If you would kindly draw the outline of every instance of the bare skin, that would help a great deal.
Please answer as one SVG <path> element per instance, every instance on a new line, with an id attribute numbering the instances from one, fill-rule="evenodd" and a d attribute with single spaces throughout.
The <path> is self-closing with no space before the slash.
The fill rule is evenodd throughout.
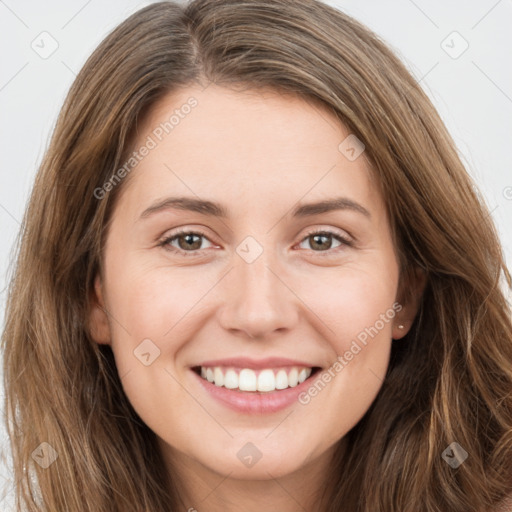
<path id="1" fill-rule="evenodd" d="M 337 148 L 350 133 L 329 112 L 305 101 L 273 92 L 237 92 L 212 84 L 205 89 L 192 87 L 169 94 L 152 110 L 141 127 L 135 148 L 142 146 L 154 129 L 192 96 L 199 102 L 135 167 L 115 209 L 104 253 L 105 272 L 97 276 L 91 322 L 95 341 L 111 345 L 127 397 L 146 424 L 157 434 L 164 458 L 180 482 L 184 510 L 215 512 L 243 511 L 290 512 L 319 509 L 319 497 L 329 477 L 329 462 L 335 447 L 367 411 L 380 390 L 389 361 L 392 340 L 406 335 L 417 311 L 418 300 L 403 305 L 392 318 L 382 319 L 398 300 L 399 268 L 383 201 L 372 179 L 365 154 L 351 161 Z M 297 401 L 279 412 L 250 415 L 233 410 L 211 397 L 191 368 L 207 360 L 240 356 L 260 359 L 271 356 L 298 359 L 327 371 L 367 327 L 384 324 L 322 390 L 304 404 Z M 172 195 L 219 202 L 229 213 L 225 218 L 173 208 L 160 209 L 140 218 L 145 209 Z M 344 208 L 302 217 L 291 216 L 297 206 L 341 196 L 366 209 Z M 147 338 L 161 352 L 150 365 L 142 364 L 133 352 Z M 262 456 L 251 468 L 242 462 L 237 453 L 250 441 Z M 236 250 L 250 236 L 249 251 L 263 250 L 250 264 Z M 158 243 L 181 230 L 202 233 L 194 239 L 177 236 L 164 247 Z M 414 284 L 419 299 L 424 283 Z M 327 231 L 331 233 L 320 237 L 309 234 Z"/>

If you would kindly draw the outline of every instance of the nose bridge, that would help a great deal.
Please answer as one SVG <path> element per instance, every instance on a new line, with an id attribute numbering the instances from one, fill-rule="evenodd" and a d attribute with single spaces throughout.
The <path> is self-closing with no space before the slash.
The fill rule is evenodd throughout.
<path id="1" fill-rule="evenodd" d="M 275 330 L 291 327 L 297 316 L 293 301 L 293 295 L 280 278 L 279 273 L 279 265 L 271 248 L 261 248 L 261 253 L 254 258 L 255 245 L 251 245 L 252 241 L 248 240 L 246 246 L 243 241 L 237 249 L 241 255 L 230 276 L 226 292 L 222 321 L 224 328 L 243 331 L 252 338 L 265 336 Z M 252 257 L 245 257 L 252 252 Z"/>

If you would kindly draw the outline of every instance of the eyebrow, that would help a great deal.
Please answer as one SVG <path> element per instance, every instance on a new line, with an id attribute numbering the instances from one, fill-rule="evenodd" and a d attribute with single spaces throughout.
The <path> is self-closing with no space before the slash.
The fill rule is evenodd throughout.
<path id="1" fill-rule="evenodd" d="M 139 219 L 144 219 L 158 212 L 173 209 L 196 212 L 204 215 L 222 218 L 229 218 L 228 210 L 222 205 L 212 201 L 182 196 L 184 197 L 169 197 L 158 201 L 143 211 Z M 371 219 L 371 213 L 360 204 L 352 200 L 345 197 L 339 197 L 312 203 L 296 206 L 292 212 L 292 217 L 301 218 L 307 217 L 338 210 L 348 210 L 358 212 Z"/>

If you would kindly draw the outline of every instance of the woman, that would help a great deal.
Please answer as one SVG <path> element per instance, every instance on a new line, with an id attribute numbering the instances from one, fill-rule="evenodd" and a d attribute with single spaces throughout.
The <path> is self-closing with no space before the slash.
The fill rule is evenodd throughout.
<path id="1" fill-rule="evenodd" d="M 18 500 L 27 510 L 76 511 L 259 511 L 495 511 L 512 491 L 512 324 L 502 285 L 512 285 L 489 213 L 479 198 L 434 107 L 401 63 L 375 35 L 345 14 L 318 2 L 196 0 L 185 7 L 168 2 L 150 5 L 124 21 L 93 53 L 71 88 L 37 178 L 24 221 L 16 270 L 11 284 L 3 338 L 6 397 Z"/>

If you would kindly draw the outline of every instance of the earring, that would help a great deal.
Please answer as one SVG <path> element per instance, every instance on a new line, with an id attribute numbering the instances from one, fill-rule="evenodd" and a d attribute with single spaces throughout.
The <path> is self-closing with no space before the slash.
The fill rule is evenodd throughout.
<path id="1" fill-rule="evenodd" d="M 404 325 L 401 324 L 399 325 L 398 326 L 399 329 L 404 329 Z"/>

